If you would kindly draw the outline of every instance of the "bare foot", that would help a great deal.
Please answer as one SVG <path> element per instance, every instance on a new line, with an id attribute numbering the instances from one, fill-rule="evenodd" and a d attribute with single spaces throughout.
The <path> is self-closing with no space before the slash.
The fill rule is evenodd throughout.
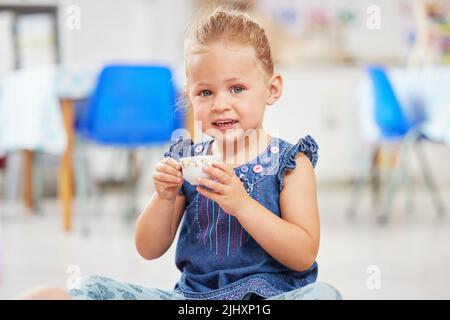
<path id="1" fill-rule="evenodd" d="M 15 298 L 17 300 L 72 300 L 72 297 L 64 290 L 60 288 L 56 287 L 51 287 L 41 286 L 43 287 L 38 287 L 30 290 L 22 294 Z"/>

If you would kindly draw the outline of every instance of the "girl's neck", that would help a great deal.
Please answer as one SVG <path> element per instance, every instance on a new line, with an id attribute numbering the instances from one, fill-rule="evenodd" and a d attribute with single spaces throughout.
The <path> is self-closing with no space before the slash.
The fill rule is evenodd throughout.
<path id="1" fill-rule="evenodd" d="M 246 134 L 241 140 L 236 140 L 232 142 L 225 142 L 215 139 L 212 145 L 211 150 L 213 155 L 217 156 L 219 160 L 235 168 L 249 162 L 257 157 L 263 152 L 272 141 L 272 137 L 264 130 L 257 130 L 256 134 L 247 136 Z"/>

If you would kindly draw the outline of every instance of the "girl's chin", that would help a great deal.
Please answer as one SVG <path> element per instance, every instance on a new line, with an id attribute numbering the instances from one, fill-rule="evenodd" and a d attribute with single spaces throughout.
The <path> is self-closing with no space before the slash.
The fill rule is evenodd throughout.
<path id="1" fill-rule="evenodd" d="M 231 142 L 241 138 L 241 137 L 245 135 L 243 134 L 242 130 L 237 130 L 231 129 L 231 130 L 216 132 L 214 134 L 214 138 L 217 140 L 228 142 L 229 141 Z"/>

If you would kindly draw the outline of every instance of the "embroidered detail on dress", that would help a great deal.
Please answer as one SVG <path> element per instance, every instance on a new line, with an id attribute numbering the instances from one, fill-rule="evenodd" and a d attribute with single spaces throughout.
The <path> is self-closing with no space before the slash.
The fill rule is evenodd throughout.
<path id="1" fill-rule="evenodd" d="M 270 281 L 260 277 L 256 276 L 242 281 L 237 285 L 231 285 L 230 288 L 224 288 L 216 290 L 217 292 L 196 293 L 190 292 L 186 292 L 180 288 L 176 291 L 184 296 L 188 299 L 192 299 L 194 300 L 198 299 L 207 300 L 242 300 L 246 294 L 251 293 L 255 293 L 264 298 L 266 298 L 280 294 L 285 292 Z"/>
<path id="2" fill-rule="evenodd" d="M 200 203 L 202 203 L 202 196 L 203 195 L 199 194 L 195 197 L 195 207 L 196 207 L 195 211 L 197 214 L 195 219 L 197 223 L 199 228 L 199 232 L 197 238 L 200 242 L 202 240 L 202 236 L 204 225 L 204 220 L 201 205 L 199 209 L 199 197 L 200 199 Z"/>
<path id="3" fill-rule="evenodd" d="M 197 223 L 200 231 L 197 237 L 199 243 L 206 247 L 223 261 L 224 257 L 230 255 L 230 249 L 233 254 L 236 254 L 238 247 L 242 247 L 244 240 L 248 242 L 248 237 L 243 233 L 246 233 L 236 218 L 223 211 L 221 207 L 215 202 L 201 195 L 200 194 L 196 200 Z"/>
<path id="4" fill-rule="evenodd" d="M 221 209 L 220 206 L 218 206 L 217 217 L 215 225 L 215 253 L 217 257 L 218 255 L 219 242 L 218 237 L 218 225 L 220 217 L 220 213 Z"/>
<path id="5" fill-rule="evenodd" d="M 283 293 L 283 291 L 273 288 L 273 286 L 269 285 L 267 281 L 259 278 L 255 278 L 247 281 L 244 286 L 242 286 L 235 290 L 212 298 L 212 299 L 231 300 L 241 300 L 248 293 L 252 292 L 257 294 L 265 298 L 277 295 Z"/>

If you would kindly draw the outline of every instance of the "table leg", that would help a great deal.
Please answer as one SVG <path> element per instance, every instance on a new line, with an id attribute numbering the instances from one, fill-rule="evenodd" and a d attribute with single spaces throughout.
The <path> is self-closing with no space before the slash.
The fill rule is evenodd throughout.
<path id="1" fill-rule="evenodd" d="M 24 205 L 29 209 L 34 210 L 33 191 L 33 170 L 34 152 L 31 150 L 23 150 L 22 156 L 23 160 L 23 181 L 22 192 Z"/>
<path id="2" fill-rule="evenodd" d="M 66 149 L 61 157 L 60 168 L 60 172 L 58 184 L 58 191 L 60 204 L 62 208 L 62 222 L 64 230 L 69 231 L 72 227 L 72 219 L 74 191 L 73 159 L 74 137 L 74 112 L 73 101 L 68 99 L 61 100 L 61 107 L 64 125 L 67 136 L 67 145 Z"/>

